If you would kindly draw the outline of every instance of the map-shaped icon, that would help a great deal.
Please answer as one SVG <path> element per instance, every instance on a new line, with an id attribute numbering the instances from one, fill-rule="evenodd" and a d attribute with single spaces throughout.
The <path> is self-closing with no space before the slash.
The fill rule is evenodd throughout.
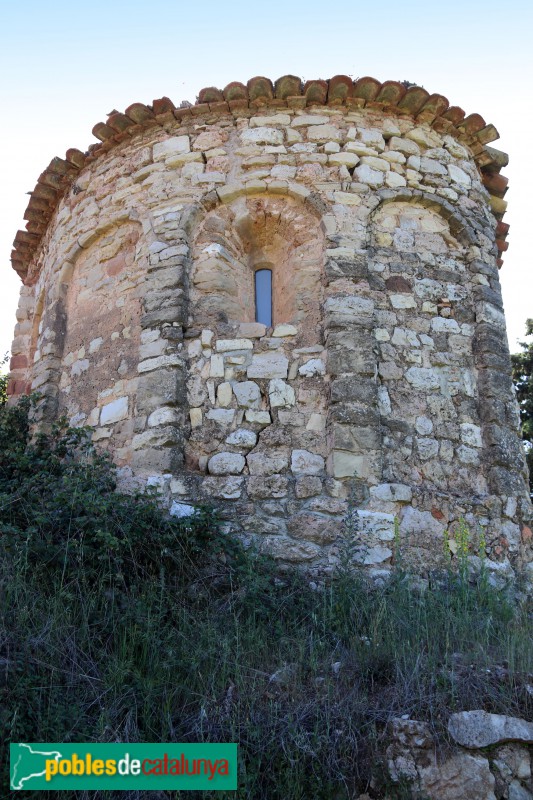
<path id="1" fill-rule="evenodd" d="M 31 780 L 35 778 L 41 778 L 45 777 L 46 767 L 46 762 L 51 759 L 58 761 L 63 755 L 57 751 L 45 751 L 34 749 L 31 745 L 24 743 L 19 743 L 11 746 L 11 768 L 10 785 L 12 790 L 16 790 L 31 789 Z"/>

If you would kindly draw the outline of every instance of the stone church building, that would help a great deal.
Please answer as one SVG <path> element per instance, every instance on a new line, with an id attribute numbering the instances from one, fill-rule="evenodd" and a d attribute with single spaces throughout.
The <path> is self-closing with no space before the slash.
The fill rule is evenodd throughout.
<path id="1" fill-rule="evenodd" d="M 176 107 L 166 96 L 149 106 L 137 102 L 92 128 L 98 143 L 53 159 L 37 181 L 26 212 L 27 230 L 17 233 L 11 262 L 23 281 L 11 362 L 10 396 L 39 391 L 36 423 L 45 428 L 63 414 L 74 425 L 92 426 L 94 441 L 112 452 L 122 486 L 155 485 L 173 514 L 188 515 L 197 504 L 215 503 L 233 531 L 284 561 L 327 572 L 337 561 L 349 509 L 357 541 L 356 558 L 379 576 L 393 561 L 396 517 L 405 558 L 423 570 L 441 563 L 446 534 L 452 541 L 461 518 L 470 526 L 473 544 L 483 535 L 492 572 L 507 575 L 531 558 L 530 510 L 498 274 L 508 226 L 503 221 L 507 156 L 489 145 L 499 136 L 494 126 L 416 85 L 343 76 L 306 82 L 287 75 L 274 83 L 262 77 L 201 91 L 197 102 Z"/>

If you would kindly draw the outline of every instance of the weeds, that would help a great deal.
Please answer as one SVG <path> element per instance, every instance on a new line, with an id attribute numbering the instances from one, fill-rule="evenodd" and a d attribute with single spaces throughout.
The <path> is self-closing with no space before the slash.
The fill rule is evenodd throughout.
<path id="1" fill-rule="evenodd" d="M 384 742 L 386 722 L 401 714 L 428 721 L 441 734 L 450 711 L 471 707 L 528 716 L 533 710 L 525 676 L 533 669 L 532 630 L 527 612 L 481 580 L 474 584 L 465 570 L 448 570 L 424 591 L 411 591 L 395 536 L 395 567 L 388 585 L 377 589 L 353 564 L 358 532 L 348 526 L 338 577 L 323 586 L 310 585 L 299 573 L 280 574 L 269 560 L 249 554 L 222 533 L 216 517 L 208 509 L 186 521 L 168 519 L 150 497 L 117 494 L 110 462 L 92 452 L 83 433 L 58 426 L 51 436 L 28 446 L 26 412 L 22 407 L 0 412 L 0 723 L 4 744 L 0 758 L 5 765 L 8 741 L 235 741 L 239 743 L 239 789 L 232 797 L 254 800 L 348 800 L 367 790 Z M 64 798 L 95 799 L 95 793 L 65 793 Z M 142 793 L 124 793 L 123 797 L 141 799 Z"/>

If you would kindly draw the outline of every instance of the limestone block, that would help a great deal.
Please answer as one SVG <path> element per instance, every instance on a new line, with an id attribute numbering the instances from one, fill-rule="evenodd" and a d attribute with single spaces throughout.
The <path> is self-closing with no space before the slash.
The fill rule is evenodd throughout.
<path id="1" fill-rule="evenodd" d="M 128 397 L 120 397 L 103 406 L 100 415 L 100 424 L 105 425 L 112 424 L 120 420 L 125 419 L 128 415 Z"/>
<path id="2" fill-rule="evenodd" d="M 276 474 L 287 468 L 289 463 L 289 456 L 287 448 L 273 448 L 267 451 L 251 453 L 247 456 L 246 461 L 251 475 L 259 475 L 264 476 Z"/>
<path id="3" fill-rule="evenodd" d="M 463 170 L 455 165 L 449 164 L 447 168 L 451 179 L 453 182 L 465 188 L 469 188 L 472 183 L 470 176 Z"/>
<path id="4" fill-rule="evenodd" d="M 219 355 L 212 355 L 210 359 L 210 376 L 213 378 L 224 377 L 224 360 L 223 356 Z"/>
<path id="5" fill-rule="evenodd" d="M 303 499 L 315 496 L 321 493 L 322 489 L 322 482 L 319 477 L 306 475 L 297 477 L 295 484 L 295 494 L 298 499 Z"/>
<path id="6" fill-rule="evenodd" d="M 342 142 L 343 138 L 343 134 L 341 130 L 333 125 L 329 124 L 321 124 L 317 125 L 310 125 L 308 129 L 308 139 L 312 142 L 326 142 L 331 141 L 338 142 Z"/>
<path id="7" fill-rule="evenodd" d="M 384 174 L 382 171 L 373 169 L 367 164 L 362 164 L 355 168 L 353 175 L 354 179 L 360 183 L 366 184 L 373 188 L 378 188 L 384 184 Z"/>
<path id="8" fill-rule="evenodd" d="M 240 476 L 233 475 L 226 477 L 217 477 L 209 476 L 204 479 L 202 485 L 202 491 L 208 498 L 225 499 L 237 499 L 241 497 L 244 478 Z"/>
<path id="9" fill-rule="evenodd" d="M 251 409 L 247 409 L 245 413 L 245 418 L 248 422 L 257 424 L 262 425 L 268 425 L 271 423 L 271 419 L 270 412 L 266 411 L 255 411 Z"/>
<path id="10" fill-rule="evenodd" d="M 275 128 L 264 126 L 244 130 L 241 134 L 241 141 L 245 144 L 256 144 L 279 145 L 283 143 L 283 132 Z"/>
<path id="11" fill-rule="evenodd" d="M 319 546 L 310 542 L 301 541 L 297 542 L 286 537 L 280 536 L 266 536 L 262 542 L 262 549 L 274 558 L 293 563 L 297 563 L 306 561 L 310 561 L 316 558 L 321 554 L 321 550 Z"/>
<path id="12" fill-rule="evenodd" d="M 325 303 L 325 311 L 328 316 L 329 324 L 336 327 L 343 327 L 347 324 L 357 324 L 369 325 L 373 320 L 374 302 L 370 299 L 354 295 L 329 297 Z"/>
<path id="13" fill-rule="evenodd" d="M 239 326 L 239 336 L 249 338 L 260 338 L 266 335 L 266 326 L 261 323 L 253 322 L 251 323 L 241 323 Z"/>
<path id="14" fill-rule="evenodd" d="M 214 335 L 213 331 L 207 329 L 203 329 L 201 335 L 201 343 L 203 348 L 210 348 L 211 346 L 212 339 Z"/>
<path id="15" fill-rule="evenodd" d="M 231 404 L 232 396 L 232 385 L 228 382 L 224 382 L 218 385 L 217 392 L 217 404 L 222 407 L 227 407 Z"/>
<path id="16" fill-rule="evenodd" d="M 460 328 L 458 324 L 454 319 L 438 316 L 431 319 L 431 331 L 438 333 L 454 333 L 456 334 L 460 332 Z"/>
<path id="17" fill-rule="evenodd" d="M 326 416 L 322 414 L 316 413 L 312 413 L 306 426 L 306 430 L 315 432 L 320 433 L 324 433 L 326 428 Z"/>
<path id="18" fill-rule="evenodd" d="M 405 293 L 400 294 L 390 294 L 389 299 L 393 308 L 401 310 L 403 309 L 416 308 L 416 302 L 413 295 Z"/>
<path id="19" fill-rule="evenodd" d="M 475 465 L 479 464 L 480 456 L 479 449 L 473 448 L 462 445 L 457 448 L 456 453 L 458 458 L 461 463 Z"/>
<path id="20" fill-rule="evenodd" d="M 325 366 L 324 362 L 320 359 L 311 359 L 304 363 L 298 370 L 298 374 L 304 377 L 309 377 L 325 375 Z"/>
<path id="21" fill-rule="evenodd" d="M 190 422 L 192 428 L 199 427 L 203 424 L 203 414 L 201 408 L 191 408 L 189 412 Z"/>
<path id="22" fill-rule="evenodd" d="M 272 498 L 277 499 L 285 497 L 288 492 L 288 481 L 287 477 L 275 473 L 274 475 L 257 477 L 249 477 L 247 484 L 247 490 L 249 497 L 256 499 L 263 499 Z"/>
<path id="23" fill-rule="evenodd" d="M 416 418 L 415 427 L 416 431 L 422 436 L 427 436 L 431 434 L 433 430 L 433 422 L 427 416 L 421 415 Z"/>
<path id="24" fill-rule="evenodd" d="M 396 327 L 394 331 L 392 339 L 392 344 L 403 347 L 420 347 L 420 341 L 415 331 L 408 329 Z"/>
<path id="25" fill-rule="evenodd" d="M 182 360 L 180 354 L 171 354 L 147 359 L 139 363 L 137 369 L 139 373 L 145 373 L 162 367 L 177 366 L 182 366 Z"/>
<path id="26" fill-rule="evenodd" d="M 233 392 L 237 400 L 239 407 L 244 408 L 250 408 L 259 409 L 261 406 L 261 392 L 259 387 L 254 381 L 245 381 L 243 382 L 237 382 L 233 383 Z"/>
<path id="27" fill-rule="evenodd" d="M 475 424 L 467 423 L 460 423 L 461 439 L 463 443 L 471 447 L 482 448 L 482 443 L 481 428 Z"/>
<path id="28" fill-rule="evenodd" d="M 396 380 L 400 379 L 403 375 L 403 371 L 395 362 L 391 361 L 383 361 L 378 364 L 378 372 L 381 378 L 385 380 Z"/>
<path id="29" fill-rule="evenodd" d="M 358 155 L 354 153 L 346 152 L 339 152 L 330 154 L 328 159 L 328 163 L 333 166 L 345 166 L 349 168 L 355 167 L 359 163 L 360 159 Z"/>
<path id="30" fill-rule="evenodd" d="M 409 139 L 426 148 L 440 147 L 442 143 L 440 137 L 428 127 L 416 127 L 405 133 L 405 139 Z"/>
<path id="31" fill-rule="evenodd" d="M 295 128 L 300 127 L 307 126 L 312 125 L 310 126 L 326 125 L 329 121 L 329 117 L 324 115 L 314 114 L 303 114 L 303 115 L 295 117 L 290 125 Z"/>
<path id="32" fill-rule="evenodd" d="M 223 137 L 220 131 L 214 130 L 204 131 L 197 136 L 194 142 L 193 147 L 194 150 L 203 151 L 211 150 L 215 148 L 220 148 L 224 143 Z"/>
<path id="33" fill-rule="evenodd" d="M 342 524 L 340 520 L 336 520 L 315 514 L 305 513 L 299 513 L 294 516 L 288 521 L 287 526 L 288 531 L 294 539 L 310 541 L 320 545 L 326 545 L 336 540 L 342 533 Z"/>
<path id="34" fill-rule="evenodd" d="M 89 369 L 90 363 L 88 359 L 79 359 L 74 362 L 71 368 L 71 373 L 72 377 L 77 377 Z"/>
<path id="35" fill-rule="evenodd" d="M 249 122 L 250 127 L 267 127 L 273 125 L 278 125 L 285 126 L 291 124 L 291 117 L 287 114 L 282 113 L 269 116 L 256 116 L 251 118 Z"/>
<path id="36" fill-rule="evenodd" d="M 154 145 L 153 150 L 153 159 L 155 162 L 164 160 L 168 157 L 173 155 L 189 153 L 190 151 L 190 143 L 189 136 L 183 135 L 184 136 L 171 137 L 161 142 Z"/>
<path id="37" fill-rule="evenodd" d="M 206 417 L 207 419 L 212 420 L 216 423 L 223 426 L 231 425 L 235 417 L 235 409 L 224 409 L 218 408 L 216 409 L 212 409 L 207 412 Z"/>
<path id="38" fill-rule="evenodd" d="M 418 169 L 423 173 L 428 173 L 434 175 L 439 175 L 443 176 L 448 174 L 445 166 L 435 159 L 424 156 L 420 158 L 420 165 Z"/>
<path id="39" fill-rule="evenodd" d="M 439 449 L 439 442 L 435 439 L 423 437 L 416 439 L 417 450 L 420 458 L 423 461 L 434 458 L 437 456 Z"/>
<path id="40" fill-rule="evenodd" d="M 414 367 L 410 367 L 405 374 L 407 381 L 416 389 L 426 391 L 437 389 L 440 387 L 440 382 L 438 374 L 432 368 Z"/>
<path id="41" fill-rule="evenodd" d="M 406 485 L 397 483 L 384 483 L 370 488 L 370 497 L 386 502 L 410 502 L 412 498 L 412 491 L 410 487 Z"/>
<path id="42" fill-rule="evenodd" d="M 147 421 L 148 427 L 153 427 L 166 424 L 178 423 L 181 421 L 181 417 L 178 411 L 174 408 L 166 407 L 158 408 L 150 414 Z"/>
<path id="43" fill-rule="evenodd" d="M 324 471 L 325 465 L 325 461 L 321 456 L 306 450 L 301 450 L 297 449 L 292 451 L 291 458 L 291 469 L 294 474 L 303 475 L 319 475 Z"/>
<path id="44" fill-rule="evenodd" d="M 243 470 L 246 462 L 243 456 L 239 454 L 228 452 L 220 452 L 210 458 L 208 462 L 208 469 L 211 474 L 216 475 L 235 475 L 240 474 Z"/>
<path id="45" fill-rule="evenodd" d="M 248 339 L 243 338 L 241 339 L 225 339 L 217 340 L 215 347 L 218 352 L 225 352 L 252 349 L 254 344 Z"/>
<path id="46" fill-rule="evenodd" d="M 369 473 L 369 468 L 368 459 L 364 456 L 341 450 L 334 450 L 332 455 L 333 467 L 333 474 L 335 478 L 352 477 L 363 478 L 367 478 Z"/>
<path id="47" fill-rule="evenodd" d="M 363 156 L 361 159 L 361 164 L 366 165 L 374 170 L 377 170 L 382 172 L 386 172 L 390 171 L 390 166 L 389 162 L 385 159 L 377 157 L 371 156 Z"/>
<path id="48" fill-rule="evenodd" d="M 297 335 L 298 331 L 296 327 L 292 325 L 288 324 L 277 324 L 273 330 L 272 337 L 276 338 L 291 337 Z"/>
<path id="49" fill-rule="evenodd" d="M 505 742 L 516 741 L 533 744 L 533 723 L 519 718 L 498 714 L 492 714 L 482 710 L 472 710 L 459 712 L 452 714 L 448 724 L 448 730 L 454 741 L 464 747 L 471 749 L 478 749 Z"/>
<path id="50" fill-rule="evenodd" d="M 196 509 L 194 506 L 176 501 L 173 501 L 169 511 L 169 515 L 179 518 L 184 518 L 192 516 L 196 513 Z"/>
<path id="51" fill-rule="evenodd" d="M 385 177 L 385 181 L 386 185 L 390 188 L 398 188 L 406 186 L 407 184 L 406 178 L 393 171 L 386 173 Z"/>
<path id="52" fill-rule="evenodd" d="M 287 357 L 280 353 L 266 353 L 253 354 L 251 365 L 247 368 L 247 374 L 248 378 L 265 378 L 269 379 L 280 378 L 286 379 L 288 372 L 288 361 Z"/>
<path id="53" fill-rule="evenodd" d="M 269 382 L 269 397 L 271 408 L 282 407 L 286 408 L 295 405 L 295 394 L 294 390 L 291 386 L 280 379 L 274 379 Z"/>
<path id="54" fill-rule="evenodd" d="M 257 434 L 254 432 L 248 429 L 241 428 L 234 431 L 225 440 L 227 444 L 244 448 L 249 449 L 255 446 L 257 442 Z"/>

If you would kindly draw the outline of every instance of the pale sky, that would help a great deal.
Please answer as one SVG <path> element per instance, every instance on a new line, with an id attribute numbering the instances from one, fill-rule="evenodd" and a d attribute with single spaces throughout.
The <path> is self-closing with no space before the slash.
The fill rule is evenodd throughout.
<path id="1" fill-rule="evenodd" d="M 122 111 L 134 101 L 148 103 L 167 94 L 177 105 L 183 99 L 194 101 L 201 87 L 213 85 L 222 88 L 231 81 L 262 75 L 275 79 L 289 73 L 308 79 L 347 74 L 354 78 L 369 75 L 381 80 L 408 80 L 443 95 L 469 113 L 476 112 L 495 125 L 502 137 L 492 145 L 510 153 L 510 164 L 503 172 L 510 180 L 506 220 L 510 225 L 509 246 L 501 276 L 511 351 L 517 351 L 517 339 L 523 339 L 526 317 L 533 317 L 532 258 L 533 223 L 530 198 L 533 190 L 533 161 L 528 150 L 533 121 L 532 101 L 533 67 L 533 7 L 530 2 L 511 0 L 507 3 L 450 0 L 440 5 L 414 0 L 386 0 L 364 4 L 356 0 L 324 4 L 313 1 L 219 2 L 184 3 L 174 0 L 93 0 L 89 3 L 31 0 L 24 3 L 0 0 L 0 136 L 3 190 L 0 196 L 0 356 L 10 348 L 20 281 L 10 264 L 11 245 L 17 230 L 24 227 L 22 217 L 31 192 L 40 174 L 55 154 L 63 157 L 69 146 L 85 150 L 94 140 L 90 129 L 113 109 Z"/>

